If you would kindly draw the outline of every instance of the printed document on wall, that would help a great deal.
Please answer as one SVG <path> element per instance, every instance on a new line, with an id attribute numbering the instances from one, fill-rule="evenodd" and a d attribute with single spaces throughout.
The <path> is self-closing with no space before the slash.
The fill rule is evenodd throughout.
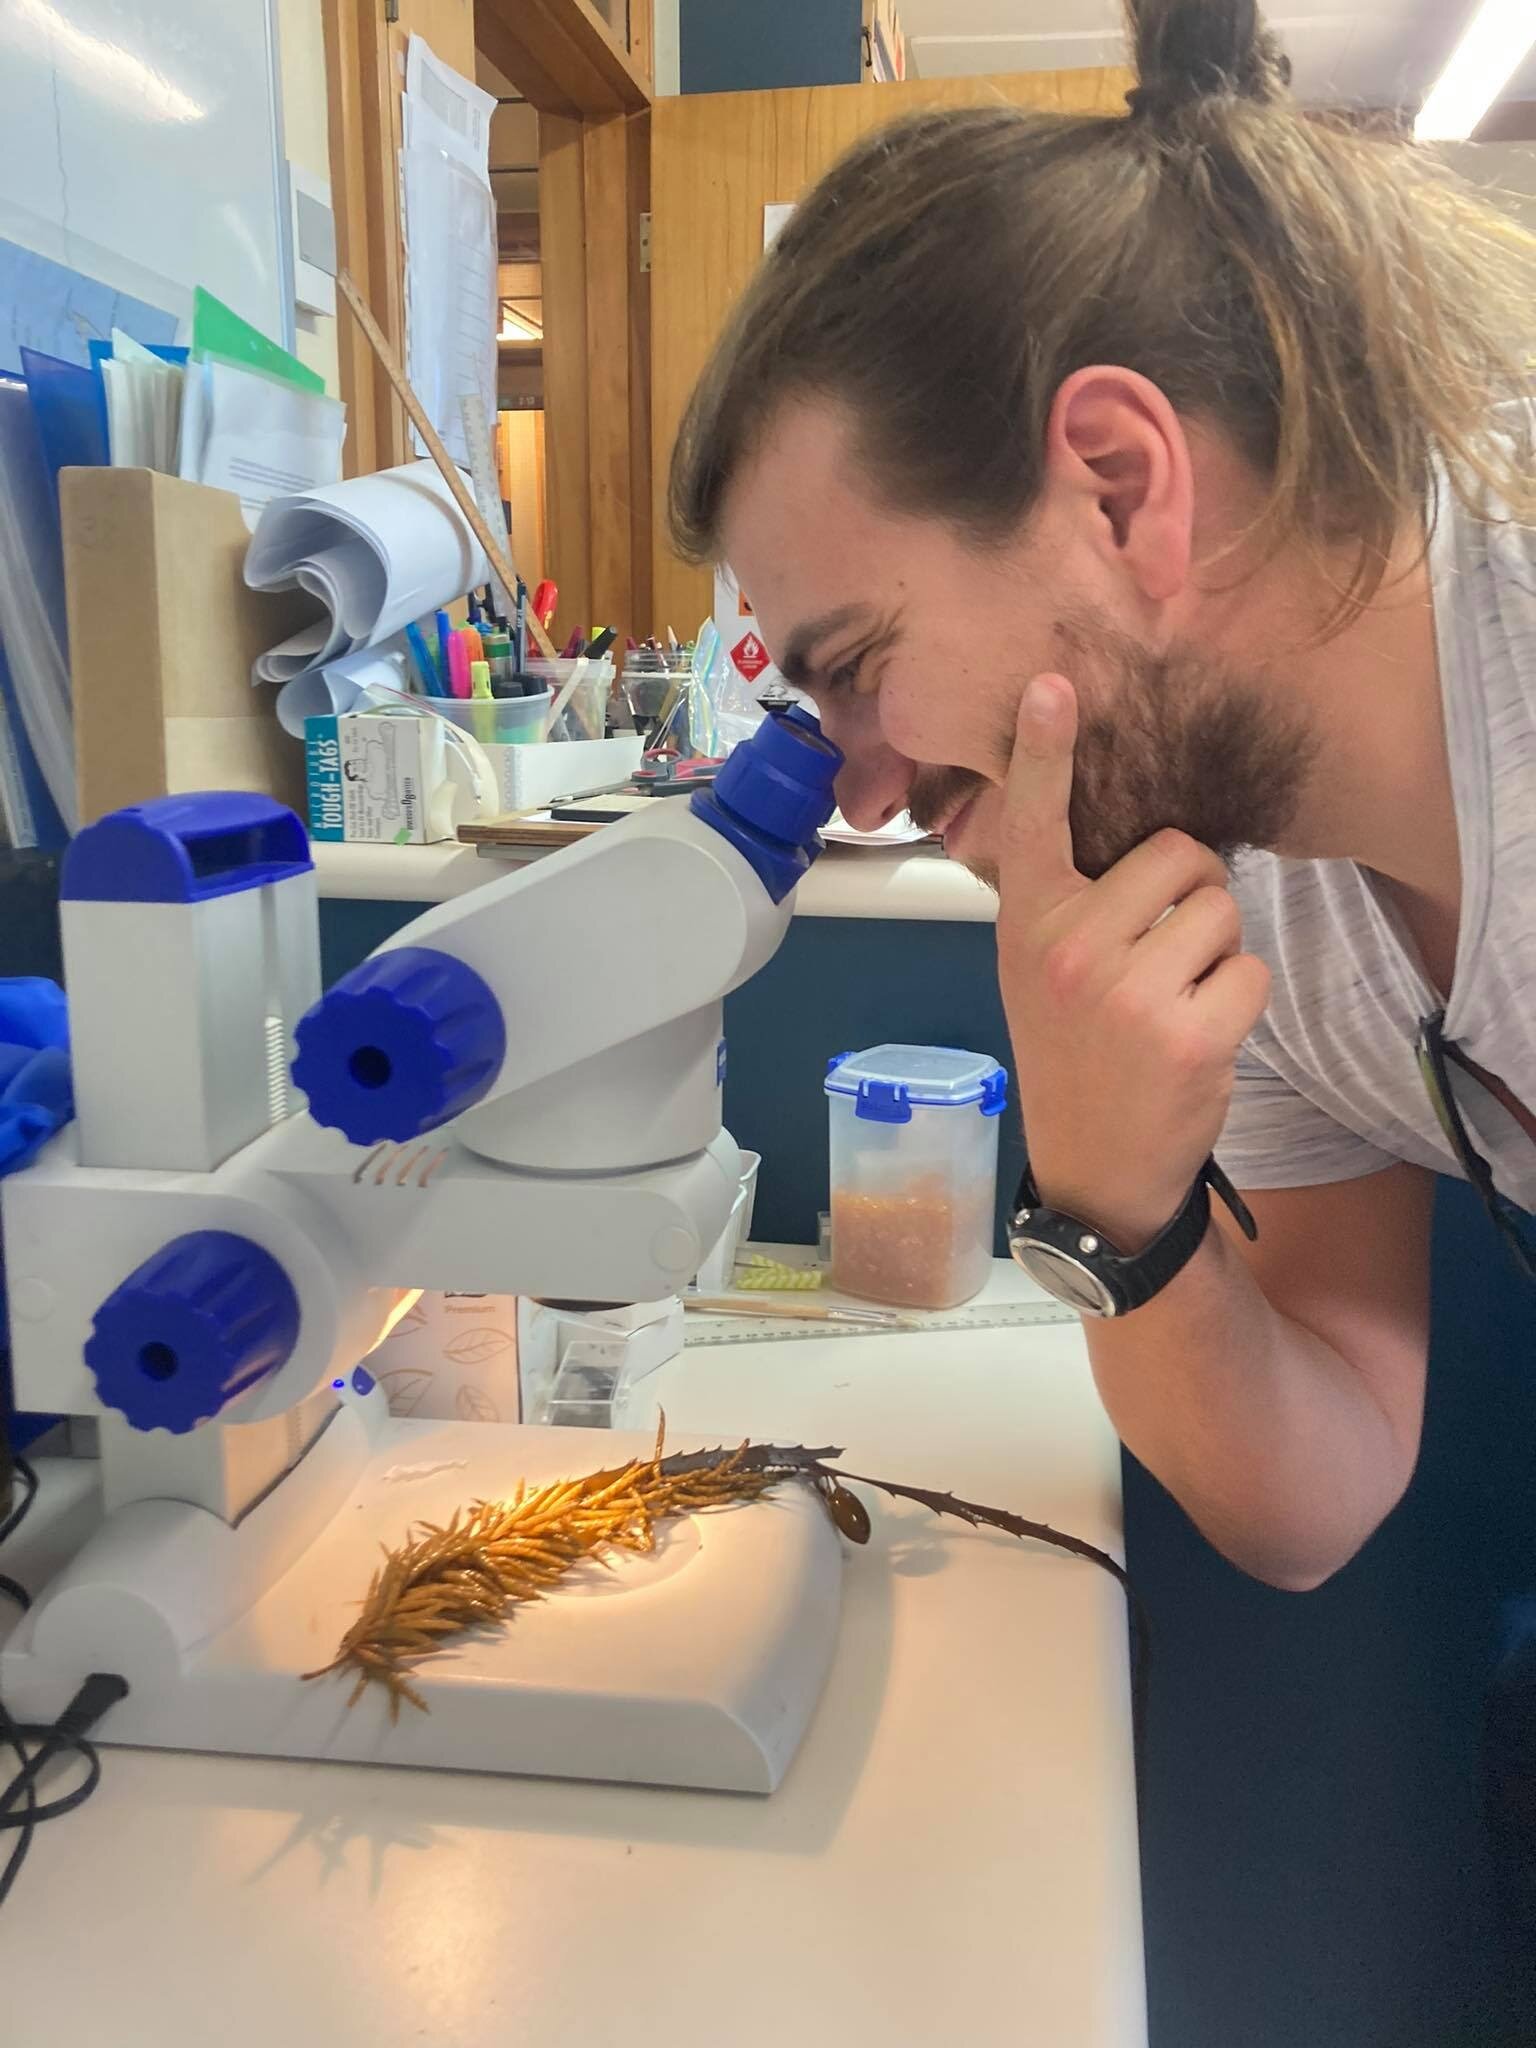
<path id="1" fill-rule="evenodd" d="M 460 404 L 465 394 L 476 393 L 490 418 L 496 409 L 497 244 L 495 208 L 488 170 L 490 118 L 496 100 L 436 58 L 423 38 L 410 38 L 403 112 L 402 184 L 405 220 L 407 351 L 408 376 L 454 460 L 469 466 Z"/>

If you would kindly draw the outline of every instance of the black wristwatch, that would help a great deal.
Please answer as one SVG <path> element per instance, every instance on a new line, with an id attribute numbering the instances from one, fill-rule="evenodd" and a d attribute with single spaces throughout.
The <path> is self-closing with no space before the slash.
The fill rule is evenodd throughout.
<path id="1" fill-rule="evenodd" d="M 1140 1254 L 1124 1255 L 1096 1226 L 1042 1203 L 1030 1168 L 1026 1162 L 1009 1225 L 1009 1249 L 1016 1262 L 1048 1293 L 1083 1314 L 1105 1319 L 1121 1317 L 1148 1303 L 1176 1277 L 1203 1241 L 1210 1221 L 1209 1188 L 1217 1192 L 1250 1242 L 1257 1237 L 1257 1226 L 1247 1206 L 1213 1158 L 1206 1161 L 1180 1211 Z"/>

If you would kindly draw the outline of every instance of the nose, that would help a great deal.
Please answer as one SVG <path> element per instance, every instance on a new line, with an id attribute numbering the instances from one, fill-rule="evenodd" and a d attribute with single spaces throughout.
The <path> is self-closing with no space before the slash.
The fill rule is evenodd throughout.
<path id="1" fill-rule="evenodd" d="M 859 831 L 875 831 L 906 809 L 913 765 L 883 742 L 855 744 L 844 747 L 846 762 L 836 781 L 837 804 L 847 822 Z"/>

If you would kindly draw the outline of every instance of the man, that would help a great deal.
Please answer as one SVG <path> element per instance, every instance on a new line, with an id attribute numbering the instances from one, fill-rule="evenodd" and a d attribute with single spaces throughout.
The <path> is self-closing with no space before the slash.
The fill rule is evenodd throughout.
<path id="1" fill-rule="evenodd" d="M 1431 1174 L 1488 1164 L 1504 1198 L 1536 1204 L 1536 535 L 1524 362 L 1536 245 L 1438 177 L 1413 151 L 1305 123 L 1285 94 L 1285 67 L 1247 0 L 1146 0 L 1132 11 L 1141 82 L 1125 121 L 980 111 L 925 117 L 860 146 L 799 208 L 695 395 L 673 465 L 673 529 L 695 557 L 724 556 L 751 592 L 768 643 L 847 755 L 840 805 L 866 828 L 907 807 L 1000 894 L 999 961 L 1032 1171 L 1020 1249 L 1076 1262 L 1086 1302 L 1130 1311 L 1088 1323 L 1095 1378 L 1121 1436 L 1229 1559 L 1277 1587 L 1313 1588 L 1350 1558 L 1400 1498 L 1415 1465 L 1424 1402 Z M 1257 1239 L 1206 1194 L 1213 1150 L 1247 1199 Z"/>

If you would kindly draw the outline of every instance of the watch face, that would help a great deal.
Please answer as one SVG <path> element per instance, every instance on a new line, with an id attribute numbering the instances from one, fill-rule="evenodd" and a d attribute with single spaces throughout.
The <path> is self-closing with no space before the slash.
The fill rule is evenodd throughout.
<path id="1" fill-rule="evenodd" d="M 1015 1237 L 1010 1247 L 1016 1261 L 1032 1279 L 1054 1297 L 1081 1313 L 1101 1318 L 1112 1318 L 1118 1313 L 1119 1303 L 1104 1282 L 1078 1260 L 1038 1240 Z"/>

